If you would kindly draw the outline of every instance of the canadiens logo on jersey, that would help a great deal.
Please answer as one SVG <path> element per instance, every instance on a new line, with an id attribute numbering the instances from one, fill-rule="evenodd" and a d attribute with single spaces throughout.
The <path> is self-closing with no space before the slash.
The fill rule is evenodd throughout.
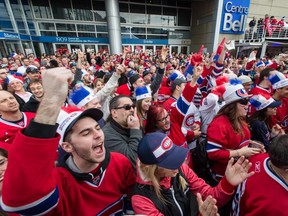
<path id="1" fill-rule="evenodd" d="M 281 127 L 283 128 L 287 128 L 288 126 L 288 116 L 286 115 L 281 123 Z"/>
<path id="2" fill-rule="evenodd" d="M 195 119 L 193 114 L 188 115 L 185 119 L 185 125 L 186 127 L 190 127 L 194 124 L 195 120 Z"/>

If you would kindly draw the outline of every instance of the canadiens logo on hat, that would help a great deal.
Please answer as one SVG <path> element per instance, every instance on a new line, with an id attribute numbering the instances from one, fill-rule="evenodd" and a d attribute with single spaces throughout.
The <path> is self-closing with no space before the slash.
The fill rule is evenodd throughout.
<path id="1" fill-rule="evenodd" d="M 170 149 L 170 147 L 171 149 L 173 144 L 172 141 L 169 137 L 166 137 L 166 139 L 165 137 L 161 143 L 161 146 L 165 151 Z"/>
<path id="2" fill-rule="evenodd" d="M 242 98 L 243 97 L 247 97 L 247 94 L 245 90 L 243 89 L 239 89 L 235 92 L 238 97 Z"/>

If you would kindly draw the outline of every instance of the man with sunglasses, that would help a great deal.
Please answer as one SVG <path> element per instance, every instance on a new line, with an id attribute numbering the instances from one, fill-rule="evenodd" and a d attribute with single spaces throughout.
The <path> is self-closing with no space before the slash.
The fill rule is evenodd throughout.
<path id="1" fill-rule="evenodd" d="M 113 152 L 118 152 L 126 156 L 130 161 L 134 168 L 136 163 L 137 155 L 138 142 L 142 139 L 142 131 L 140 128 L 140 123 L 138 118 L 136 112 L 135 106 L 132 101 L 128 96 L 120 95 L 115 97 L 111 100 L 109 105 L 110 115 L 109 122 L 105 125 L 103 129 L 105 136 L 105 145 L 107 149 Z"/>

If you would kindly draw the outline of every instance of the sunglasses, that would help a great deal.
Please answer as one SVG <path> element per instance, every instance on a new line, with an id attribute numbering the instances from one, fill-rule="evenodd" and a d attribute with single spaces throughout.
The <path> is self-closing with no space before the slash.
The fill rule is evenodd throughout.
<path id="1" fill-rule="evenodd" d="M 248 98 L 244 98 L 238 101 L 237 102 L 242 105 L 247 105 L 249 103 L 249 99 Z"/>
<path id="2" fill-rule="evenodd" d="M 126 110 L 130 110 L 133 106 L 133 110 L 136 106 L 135 104 L 129 105 L 131 104 L 127 104 L 123 105 L 124 106 L 113 108 L 116 109 L 120 109 L 124 108 Z"/>

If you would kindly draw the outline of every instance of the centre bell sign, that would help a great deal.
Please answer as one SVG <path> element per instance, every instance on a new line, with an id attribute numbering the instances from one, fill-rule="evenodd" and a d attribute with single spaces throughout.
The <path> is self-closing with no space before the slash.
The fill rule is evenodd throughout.
<path id="1" fill-rule="evenodd" d="M 220 33 L 227 34 L 243 34 L 245 31 L 247 20 L 249 9 L 250 4 L 250 0 L 224 0 L 223 4 L 221 24 Z"/>

